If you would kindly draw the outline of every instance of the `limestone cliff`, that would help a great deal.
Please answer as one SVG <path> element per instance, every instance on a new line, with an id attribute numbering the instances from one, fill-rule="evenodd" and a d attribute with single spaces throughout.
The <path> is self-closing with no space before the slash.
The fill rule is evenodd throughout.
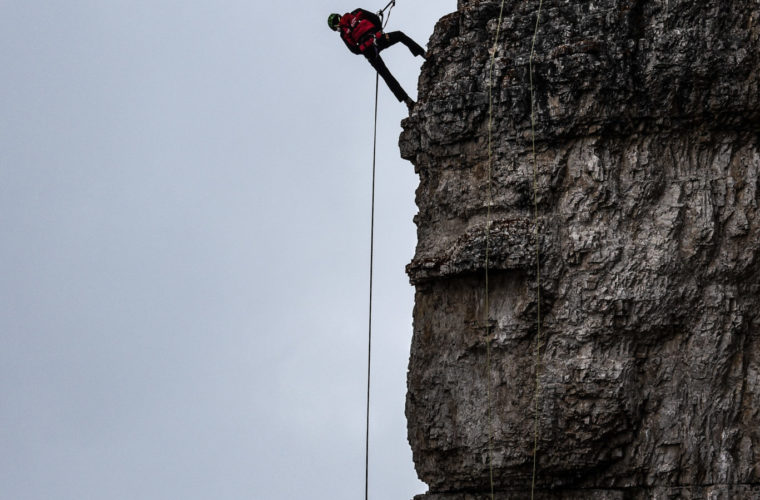
<path id="1" fill-rule="evenodd" d="M 400 149 L 419 175 L 416 255 L 407 270 L 417 292 L 407 398 L 408 435 L 419 477 L 431 487 L 424 500 L 489 499 L 489 406 L 492 418 L 494 480 L 498 499 L 529 499 L 533 446 L 536 320 L 536 244 L 540 255 L 542 325 L 536 499 L 760 499 L 760 40 L 760 0 L 544 0 L 534 62 L 539 237 L 534 237 L 529 59 L 539 0 L 506 3 L 494 68 L 493 197 L 490 233 L 490 331 L 484 320 L 484 264 L 487 221 L 489 52 L 496 32 L 501 1 L 459 0 L 457 10 L 437 24 L 419 83 L 419 104 L 403 125 Z M 488 371 L 487 342 L 493 356 Z"/>

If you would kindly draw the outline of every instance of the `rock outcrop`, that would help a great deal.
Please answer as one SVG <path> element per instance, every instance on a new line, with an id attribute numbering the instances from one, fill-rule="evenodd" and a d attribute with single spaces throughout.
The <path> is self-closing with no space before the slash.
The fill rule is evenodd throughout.
<path id="1" fill-rule="evenodd" d="M 404 125 L 399 147 L 419 175 L 416 255 L 407 270 L 417 292 L 407 398 L 408 434 L 418 475 L 431 488 L 424 500 L 490 499 L 489 455 L 498 500 L 531 498 L 536 373 L 539 387 L 536 499 L 760 499 L 760 26 L 760 0 L 543 0 L 534 65 L 537 222 L 533 216 L 534 187 L 529 60 L 539 1 L 506 2 L 493 74 L 493 161 L 489 272 L 490 310 L 486 321 L 484 272 L 488 203 L 489 52 L 497 29 L 501 1 L 459 0 L 457 12 L 444 17 L 436 27 L 419 83 L 419 103 Z M 537 263 L 540 268 L 541 363 L 535 363 L 537 327 Z"/>

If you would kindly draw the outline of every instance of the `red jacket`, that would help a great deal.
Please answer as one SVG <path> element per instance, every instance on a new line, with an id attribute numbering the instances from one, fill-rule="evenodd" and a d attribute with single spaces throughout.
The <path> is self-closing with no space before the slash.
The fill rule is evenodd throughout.
<path id="1" fill-rule="evenodd" d="M 374 43 L 375 38 L 382 34 L 382 26 L 380 18 L 376 15 L 363 9 L 357 9 L 352 12 L 344 14 L 340 19 L 339 28 L 341 33 L 341 37 L 351 51 L 356 54 L 362 53 Z"/>

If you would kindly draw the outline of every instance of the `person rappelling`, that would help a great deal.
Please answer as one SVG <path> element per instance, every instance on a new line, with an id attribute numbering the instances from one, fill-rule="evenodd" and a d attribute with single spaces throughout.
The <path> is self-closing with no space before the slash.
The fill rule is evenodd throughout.
<path id="1" fill-rule="evenodd" d="M 404 102 L 410 111 L 415 103 L 407 94 L 390 72 L 380 56 L 381 51 L 399 42 L 407 46 L 413 55 L 425 57 L 425 50 L 418 44 L 401 31 L 387 33 L 383 31 L 382 21 L 378 15 L 357 7 L 353 12 L 342 15 L 335 13 L 328 15 L 328 25 L 334 31 L 339 31 L 342 39 L 352 53 L 364 55 L 371 65 L 384 80 L 399 102 Z"/>

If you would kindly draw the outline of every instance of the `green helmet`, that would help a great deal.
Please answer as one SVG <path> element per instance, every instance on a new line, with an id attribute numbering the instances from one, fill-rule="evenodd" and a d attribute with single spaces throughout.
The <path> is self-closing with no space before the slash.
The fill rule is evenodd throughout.
<path id="1" fill-rule="evenodd" d="M 334 31 L 337 31 L 341 16 L 337 13 L 333 13 L 329 15 L 327 22 L 328 22 L 328 26 Z"/>

